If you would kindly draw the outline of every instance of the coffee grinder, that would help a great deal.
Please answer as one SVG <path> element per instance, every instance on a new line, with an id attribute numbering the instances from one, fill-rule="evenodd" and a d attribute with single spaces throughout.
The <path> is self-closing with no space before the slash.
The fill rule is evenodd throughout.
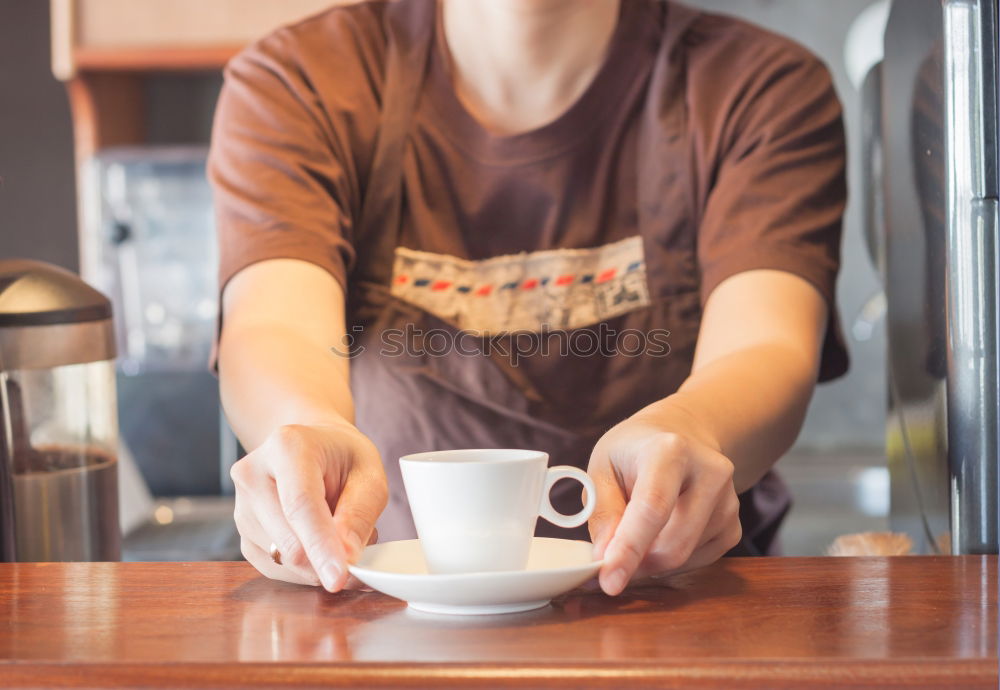
<path id="1" fill-rule="evenodd" d="M 121 540 L 118 512 L 117 416 L 114 361 L 115 345 L 110 301 L 72 273 L 40 261 L 2 260 L 0 264 L 0 561 L 108 561 L 121 559 Z"/>

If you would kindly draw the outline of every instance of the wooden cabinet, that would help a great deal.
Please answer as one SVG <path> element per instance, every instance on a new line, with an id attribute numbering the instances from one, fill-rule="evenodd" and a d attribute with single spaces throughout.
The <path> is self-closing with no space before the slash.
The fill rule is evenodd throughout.
<path id="1" fill-rule="evenodd" d="M 217 68 L 242 46 L 278 26 L 314 14 L 335 3 L 331 0 L 51 0 L 53 37 L 53 69 L 58 78 L 68 80 L 81 71 L 93 70 L 202 69 Z"/>
<path id="2" fill-rule="evenodd" d="M 147 125 L 150 121 L 149 82 L 164 73 L 187 74 L 194 80 L 219 71 L 243 46 L 274 29 L 336 5 L 355 0 L 51 0 L 52 72 L 67 85 L 73 123 L 77 174 L 78 206 L 83 201 L 84 167 L 93 154 L 107 147 L 147 143 Z M 81 268 L 90 265 L 85 242 L 81 242 Z M 78 216 L 82 225 L 89 211 L 81 206 Z"/>
<path id="3" fill-rule="evenodd" d="M 142 142 L 144 116 L 141 90 L 144 77 L 154 72 L 216 71 L 246 44 L 279 26 L 320 11 L 338 2 L 331 0 L 51 0 L 52 62 L 55 77 L 67 82 L 73 117 L 78 165 L 96 151 L 107 146 Z"/>

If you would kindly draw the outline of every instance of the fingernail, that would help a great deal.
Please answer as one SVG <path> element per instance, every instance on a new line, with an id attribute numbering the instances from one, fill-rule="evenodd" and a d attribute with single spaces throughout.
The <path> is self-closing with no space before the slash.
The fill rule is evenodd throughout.
<path id="1" fill-rule="evenodd" d="M 338 581 L 341 577 L 342 571 L 338 564 L 334 561 L 330 561 L 321 568 L 319 575 L 325 589 L 331 592 L 335 591 Z"/>
<path id="2" fill-rule="evenodd" d="M 593 549 L 594 557 L 599 559 L 605 557 L 607 549 L 610 540 L 606 532 L 602 532 L 596 536 L 596 537 L 593 541 Z"/>
<path id="3" fill-rule="evenodd" d="M 611 573 L 607 580 L 607 592 L 610 594 L 619 594 L 624 589 L 627 582 L 627 572 L 623 569 L 617 569 Z"/>

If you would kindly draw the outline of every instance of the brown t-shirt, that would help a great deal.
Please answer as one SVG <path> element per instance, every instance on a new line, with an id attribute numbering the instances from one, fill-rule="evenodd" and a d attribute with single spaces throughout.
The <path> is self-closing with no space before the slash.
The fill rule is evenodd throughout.
<path id="1" fill-rule="evenodd" d="M 845 186 L 845 158 L 840 106 L 826 68 L 801 46 L 743 22 L 652 0 L 625 0 L 604 64 L 582 96 L 553 123 L 510 137 L 489 132 L 466 111 L 453 90 L 446 44 L 436 29 L 426 65 L 407 76 L 421 83 L 400 166 L 400 227 L 385 230 L 390 253 L 379 255 L 389 297 L 377 302 L 378 317 L 357 322 L 352 382 L 359 426 L 381 448 L 391 486 L 391 501 L 379 527 L 384 539 L 413 535 L 396 461 L 405 452 L 466 447 L 529 447 L 549 451 L 553 463 L 586 466 L 593 443 L 615 422 L 676 390 L 690 372 L 702 307 L 714 288 L 729 276 L 752 269 L 779 269 L 803 277 L 825 297 L 831 312 L 820 379 L 841 375 L 848 364 L 834 309 Z M 230 62 L 217 114 L 210 160 L 221 249 L 221 285 L 251 263 L 274 258 L 304 259 L 328 270 L 348 291 L 375 257 L 358 250 L 363 201 L 370 180 L 386 75 L 388 2 L 369 2 L 324 12 L 261 40 Z M 788 498 L 772 476 L 741 498 L 750 552 L 765 549 Z"/>

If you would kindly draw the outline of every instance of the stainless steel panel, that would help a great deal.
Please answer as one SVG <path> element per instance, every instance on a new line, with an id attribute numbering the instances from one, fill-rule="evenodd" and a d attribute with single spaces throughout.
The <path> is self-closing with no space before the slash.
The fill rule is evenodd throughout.
<path id="1" fill-rule="evenodd" d="M 881 61 L 872 67 L 865 78 L 860 91 L 862 116 L 861 129 L 861 154 L 860 183 L 865 192 L 863 203 L 862 230 L 869 256 L 880 277 L 884 281 L 886 268 L 885 227 L 885 201 L 879 183 L 883 175 L 883 156 L 881 96 L 883 87 L 882 66 Z"/>
<path id="2" fill-rule="evenodd" d="M 997 490 L 998 426 L 998 347 L 997 178 L 997 45 L 995 0 L 948 0 L 944 5 L 944 61 L 947 203 L 946 287 L 948 296 L 948 427 L 951 492 L 952 553 L 995 553 L 997 549 Z"/>
<path id="3" fill-rule="evenodd" d="M 887 300 L 889 404 L 887 447 L 890 472 L 890 527 L 910 534 L 918 552 L 947 551 L 950 539 L 945 384 L 946 372 L 945 245 L 944 132 L 942 60 L 943 36 L 941 4 L 936 0 L 897 0 L 893 4 L 885 34 L 880 110 L 882 165 L 881 194 L 884 204 L 884 256 L 880 257 Z"/>

